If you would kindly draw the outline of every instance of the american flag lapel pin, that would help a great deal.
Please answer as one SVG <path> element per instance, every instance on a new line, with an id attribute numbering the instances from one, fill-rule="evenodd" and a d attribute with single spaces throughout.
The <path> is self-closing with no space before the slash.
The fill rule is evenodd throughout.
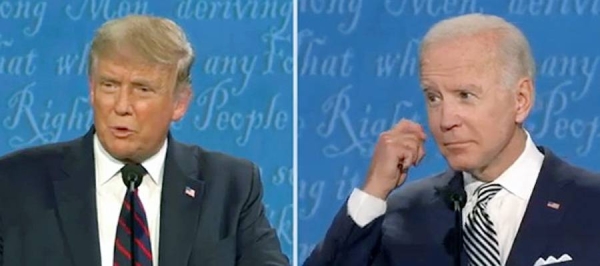
<path id="1" fill-rule="evenodd" d="M 547 207 L 557 210 L 560 208 L 560 204 L 552 201 L 548 201 L 547 206 Z"/>
<path id="2" fill-rule="evenodd" d="M 196 194 L 195 190 L 187 186 L 186 186 L 185 190 L 185 194 L 192 198 L 196 197 L 195 196 L 195 192 Z"/>

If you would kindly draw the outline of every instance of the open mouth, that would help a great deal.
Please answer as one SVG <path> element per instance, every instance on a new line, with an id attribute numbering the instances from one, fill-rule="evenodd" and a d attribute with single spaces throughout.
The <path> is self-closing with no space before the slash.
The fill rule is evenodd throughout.
<path id="1" fill-rule="evenodd" d="M 114 136 L 119 137 L 127 137 L 133 134 L 134 132 L 130 129 L 126 127 L 111 127 L 111 130 Z"/>

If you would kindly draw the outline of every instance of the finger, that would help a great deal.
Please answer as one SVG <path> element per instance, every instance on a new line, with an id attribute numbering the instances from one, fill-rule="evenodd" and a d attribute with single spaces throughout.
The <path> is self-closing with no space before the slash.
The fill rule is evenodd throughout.
<path id="1" fill-rule="evenodd" d="M 419 145 L 418 144 L 415 156 L 415 160 L 412 165 L 415 166 L 419 163 L 422 147 L 423 146 Z"/>
<path id="2" fill-rule="evenodd" d="M 425 140 L 427 137 L 425 132 L 423 128 L 420 124 L 407 120 L 403 120 L 395 127 L 390 131 L 393 133 L 413 134 L 419 137 L 420 139 Z"/>
<path id="3" fill-rule="evenodd" d="M 402 172 L 405 172 L 412 164 L 412 156 L 407 156 L 404 159 L 403 163 L 402 161 Z"/>
<path id="4" fill-rule="evenodd" d="M 403 168 L 402 166 L 402 171 L 405 172 L 409 167 L 413 165 L 414 161 L 414 154 L 412 153 L 407 153 L 404 157 L 403 161 L 402 162 Z"/>
<path id="5" fill-rule="evenodd" d="M 419 131 L 419 135 L 421 139 L 421 140 L 425 141 L 427 138 L 427 136 L 424 129 L 422 129 Z"/>
<path id="6" fill-rule="evenodd" d="M 386 145 L 393 145 L 393 144 L 396 140 L 395 141 L 396 136 L 390 131 L 384 131 L 386 132 L 382 132 L 379 137 L 379 142 L 380 142 Z"/>
<path id="7" fill-rule="evenodd" d="M 404 142 L 404 146 L 406 150 L 410 152 L 411 161 L 409 166 L 416 166 L 421 158 L 421 154 L 423 153 L 422 148 L 423 150 L 422 140 L 417 137 L 413 135 L 411 135 L 406 137 L 406 142 Z"/>
<path id="8" fill-rule="evenodd" d="M 385 142 L 385 146 L 389 151 L 392 154 L 397 157 L 399 168 L 406 169 L 414 165 L 419 156 L 419 148 L 422 142 L 417 136 L 411 134 L 407 135 L 397 136 L 393 136 L 390 134 L 386 134 L 384 138 Z"/>
<path id="9" fill-rule="evenodd" d="M 401 119 L 390 131 L 398 133 L 409 133 L 414 130 L 413 128 L 415 123 L 412 121 L 405 119 Z"/>
<path id="10" fill-rule="evenodd" d="M 392 153 L 397 156 L 399 164 L 405 169 L 412 166 L 418 157 L 418 147 L 420 146 L 419 141 L 414 135 L 408 135 L 401 138 L 396 138 L 389 144 L 393 144 L 390 148 Z"/>
<path id="11" fill-rule="evenodd" d="M 408 122 L 408 120 L 404 118 L 403 118 L 395 124 L 392 128 L 391 130 L 399 130 L 403 127 L 405 127 Z"/>
<path id="12" fill-rule="evenodd" d="M 422 140 L 426 140 L 427 137 L 424 129 L 421 125 L 416 123 L 412 123 L 408 128 L 407 126 L 407 133 L 411 133 L 416 135 L 417 136 Z"/>
<path id="13" fill-rule="evenodd" d="M 407 176 L 410 169 L 410 167 L 406 167 L 402 164 L 404 163 L 400 163 L 397 172 L 396 187 L 400 186 L 403 183 Z"/>
<path id="14" fill-rule="evenodd" d="M 419 145 L 417 159 L 415 166 L 416 165 L 420 164 L 425 155 L 425 148 L 423 144 Z"/>
<path id="15" fill-rule="evenodd" d="M 416 155 L 418 154 L 418 149 L 422 142 L 422 141 L 418 136 L 411 134 L 407 135 L 405 135 L 399 138 L 398 143 L 400 144 L 399 147 L 406 150 L 409 150 Z"/>
<path id="16" fill-rule="evenodd" d="M 404 170 L 406 171 L 400 171 L 399 169 L 398 173 L 396 185 L 396 187 L 400 186 L 402 184 L 406 177 L 408 172 L 408 169 Z"/>

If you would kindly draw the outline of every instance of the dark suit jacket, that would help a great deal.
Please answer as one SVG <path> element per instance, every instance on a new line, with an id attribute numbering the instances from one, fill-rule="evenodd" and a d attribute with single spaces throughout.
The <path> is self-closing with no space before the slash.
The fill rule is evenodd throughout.
<path id="1" fill-rule="evenodd" d="M 358 227 L 347 214 L 346 205 L 342 208 L 335 218 L 324 239 L 314 250 L 311 255 L 305 262 L 304 266 L 338 265 L 342 266 L 387 265 L 404 265 L 408 266 L 427 265 L 454 265 L 453 257 L 456 253 L 455 215 L 436 188 L 448 187 L 462 189 L 463 185 L 462 173 L 448 171 L 439 175 L 406 184 L 392 193 L 388 199 L 388 209 L 385 215 L 378 218 L 363 228 Z M 543 165 L 512 248 L 506 265 L 531 266 L 541 257 L 545 259 L 552 255 L 558 258 L 565 253 L 573 257 L 571 262 L 556 265 L 600 265 L 600 176 L 575 167 L 559 159 L 547 149 L 539 148 L 546 155 Z M 557 209 L 547 206 L 550 201 L 561 205 Z M 466 257 L 463 248 L 462 257 L 462 265 L 466 265 Z"/>
<path id="2" fill-rule="evenodd" d="M 163 182 L 160 216 L 159 264 L 164 266 L 197 265 L 225 266 L 230 265 L 289 265 L 288 261 L 281 251 L 279 241 L 265 216 L 262 201 L 262 186 L 257 167 L 248 161 L 178 143 L 169 135 Z M 85 266 L 100 265 L 100 254 L 97 224 L 92 128 L 83 138 L 64 143 L 48 145 L 15 152 L 0 159 L 0 262 L 4 266 L 52 265 L 61 266 Z M 192 187 L 197 193 L 193 198 L 183 193 L 186 187 Z"/>

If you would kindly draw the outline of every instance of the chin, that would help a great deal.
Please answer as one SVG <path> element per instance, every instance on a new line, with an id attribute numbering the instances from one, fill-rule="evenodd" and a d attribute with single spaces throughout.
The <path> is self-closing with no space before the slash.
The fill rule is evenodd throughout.
<path id="1" fill-rule="evenodd" d="M 132 149 L 126 146 L 126 144 L 124 145 L 120 143 L 115 143 L 115 141 L 111 143 L 107 145 L 110 147 L 106 148 L 106 150 L 111 156 L 118 160 L 123 160 L 127 158 L 130 158 L 133 154 L 130 150 Z"/>
<path id="2" fill-rule="evenodd" d="M 126 158 L 130 157 L 129 154 L 123 151 L 117 149 L 113 149 L 113 150 L 108 151 L 109 153 L 114 159 L 121 160 L 121 161 L 126 159 Z"/>
<path id="3" fill-rule="evenodd" d="M 451 168 L 456 171 L 467 171 L 475 168 L 476 162 L 462 156 L 449 156 L 445 158 L 447 162 L 450 167 Z"/>

